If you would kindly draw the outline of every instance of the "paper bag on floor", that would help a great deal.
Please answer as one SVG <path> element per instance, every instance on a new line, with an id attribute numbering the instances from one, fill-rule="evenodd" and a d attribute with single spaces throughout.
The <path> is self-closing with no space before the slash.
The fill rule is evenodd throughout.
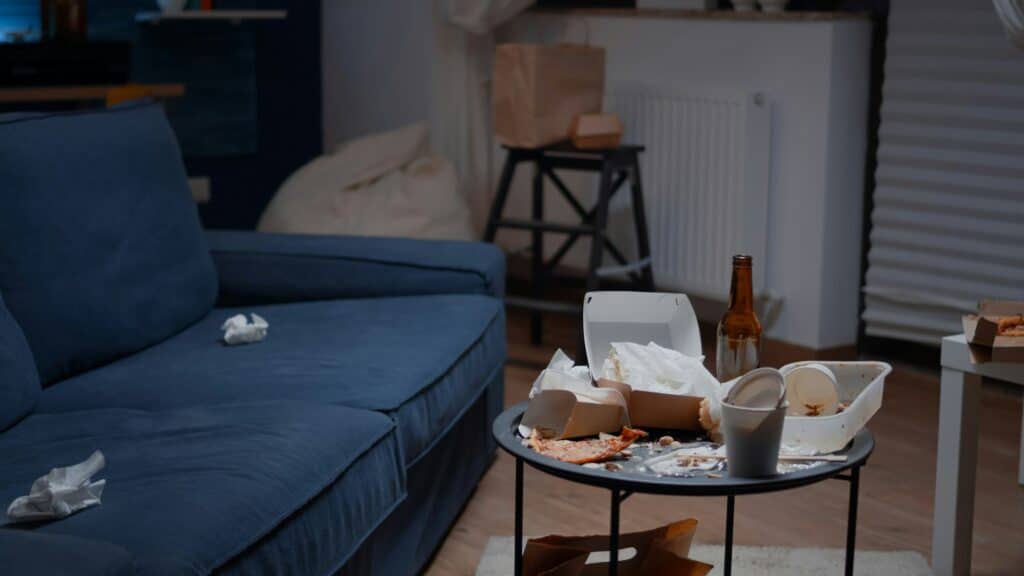
<path id="1" fill-rule="evenodd" d="M 712 570 L 713 566 L 687 558 L 697 524 L 696 519 L 688 519 L 652 530 L 619 535 L 619 575 L 627 576 L 704 576 Z M 553 536 L 529 540 L 524 553 L 523 566 L 525 576 L 595 576 L 607 574 L 609 537 L 604 535 L 575 537 Z"/>

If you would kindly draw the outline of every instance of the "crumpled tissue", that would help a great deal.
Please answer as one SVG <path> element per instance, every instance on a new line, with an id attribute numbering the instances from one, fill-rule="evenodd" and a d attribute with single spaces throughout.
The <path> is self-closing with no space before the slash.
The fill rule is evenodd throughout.
<path id="1" fill-rule="evenodd" d="M 611 350 L 603 366 L 601 377 L 627 384 L 634 390 L 667 394 L 706 397 L 716 395 L 720 382 L 703 366 L 703 356 L 689 356 L 678 351 L 662 347 L 653 342 L 646 345 L 625 342 L 611 343 Z"/>
<path id="2" fill-rule="evenodd" d="M 28 495 L 16 498 L 7 509 L 7 517 L 15 522 L 27 522 L 63 518 L 83 509 L 100 504 L 106 480 L 91 481 L 92 476 L 101 470 L 105 465 L 105 459 L 101 451 L 95 451 L 86 461 L 67 467 L 52 469 L 49 473 L 37 479 L 32 485 Z"/>
<path id="3" fill-rule="evenodd" d="M 266 338 L 269 326 L 268 322 L 264 318 L 254 313 L 251 316 L 251 323 L 247 320 L 244 314 L 238 314 L 227 319 L 220 328 L 225 332 L 223 338 L 225 343 L 229 345 L 234 345 L 258 342 Z"/>

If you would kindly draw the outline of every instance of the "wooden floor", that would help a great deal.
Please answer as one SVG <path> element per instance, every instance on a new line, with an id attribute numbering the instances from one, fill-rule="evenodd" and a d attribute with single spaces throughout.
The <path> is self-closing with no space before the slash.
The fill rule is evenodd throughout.
<path id="1" fill-rule="evenodd" d="M 857 549 L 913 549 L 930 558 L 939 387 L 937 372 L 898 366 L 887 380 L 883 407 L 870 424 L 878 445 L 862 475 Z M 1016 481 L 1021 419 L 1021 399 L 1016 391 L 988 386 L 983 392 L 972 572 L 979 575 L 1024 575 L 1024 490 Z M 845 542 L 848 484 L 837 480 L 774 495 L 737 498 L 735 540 L 738 545 L 776 545 L 798 547 L 842 547 Z M 489 537 L 513 535 L 513 460 L 502 452 L 496 459 L 426 573 L 432 576 L 472 575 Z M 609 492 L 549 477 L 526 467 L 525 529 L 528 535 L 601 533 L 608 529 Z M 723 541 L 725 498 L 687 498 L 635 495 L 622 506 L 622 530 L 642 530 L 690 516 L 699 519 L 698 541 L 717 544 Z M 525 400 L 530 384 L 558 345 L 571 354 L 575 348 L 575 319 L 547 322 L 544 347 L 535 348 L 528 345 L 526 317 L 513 311 L 509 319 L 509 362 L 506 369 L 506 406 Z M 774 366 L 772 357 L 763 363 Z"/>

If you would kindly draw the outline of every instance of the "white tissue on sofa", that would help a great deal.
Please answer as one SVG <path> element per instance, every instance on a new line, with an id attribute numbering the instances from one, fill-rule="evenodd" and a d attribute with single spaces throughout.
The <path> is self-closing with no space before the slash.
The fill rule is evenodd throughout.
<path id="1" fill-rule="evenodd" d="M 100 504 L 105 480 L 92 481 L 91 478 L 105 466 L 105 459 L 101 451 L 95 451 L 87 460 L 71 466 L 53 469 L 47 474 L 34 481 L 28 495 L 16 498 L 7 509 L 7 517 L 15 522 L 25 522 L 64 518 L 82 509 Z"/>
<path id="2" fill-rule="evenodd" d="M 224 333 L 223 339 L 226 344 L 233 345 L 258 342 L 266 338 L 269 326 L 268 322 L 264 318 L 254 313 L 251 316 L 251 322 L 248 321 L 244 314 L 238 314 L 229 318 L 222 324 L 221 329 Z"/>

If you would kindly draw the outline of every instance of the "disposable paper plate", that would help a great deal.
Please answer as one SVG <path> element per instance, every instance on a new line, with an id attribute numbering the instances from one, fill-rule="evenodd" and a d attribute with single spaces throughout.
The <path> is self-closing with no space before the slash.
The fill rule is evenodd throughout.
<path id="1" fill-rule="evenodd" d="M 583 327 L 587 361 L 593 375 L 600 375 L 612 342 L 632 342 L 642 344 L 653 342 L 663 347 L 672 349 L 691 356 L 700 356 L 702 352 L 698 321 L 689 299 L 684 294 L 666 293 L 600 291 L 587 293 L 584 298 L 583 315 Z"/>

